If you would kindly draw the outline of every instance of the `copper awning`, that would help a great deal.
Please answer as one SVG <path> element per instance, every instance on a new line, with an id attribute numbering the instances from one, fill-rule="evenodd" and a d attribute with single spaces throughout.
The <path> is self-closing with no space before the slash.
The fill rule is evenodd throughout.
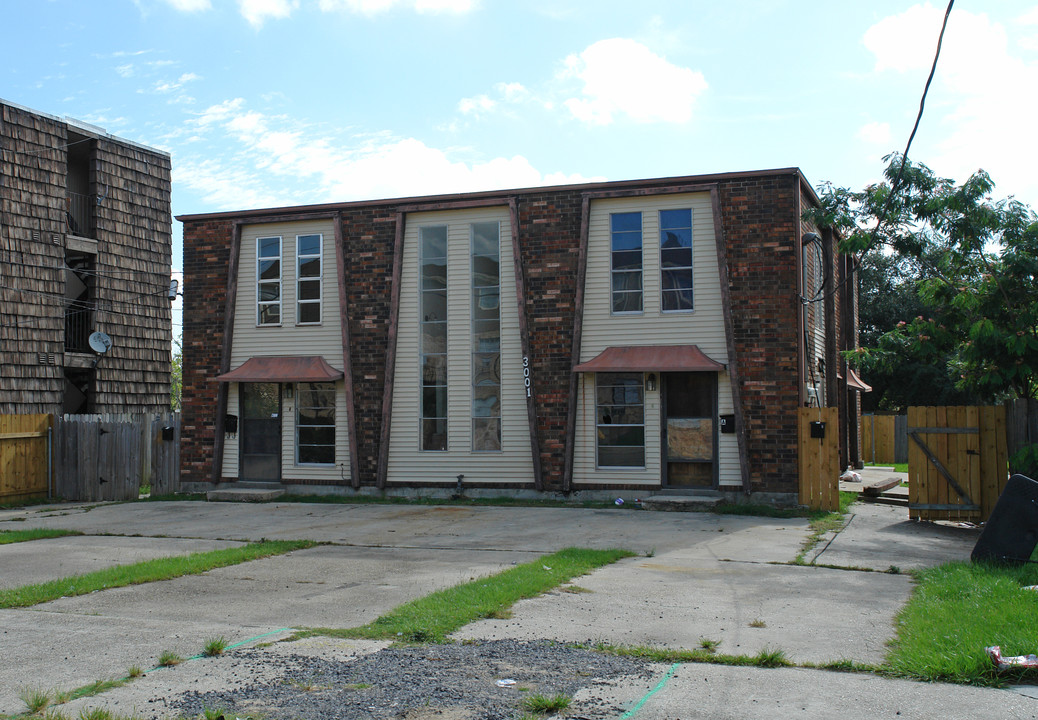
<path id="1" fill-rule="evenodd" d="M 219 382 L 330 382 L 344 378 L 344 373 L 331 367 L 321 356 L 275 356 L 271 357 L 253 357 L 234 370 L 216 377 Z"/>
<path id="2" fill-rule="evenodd" d="M 580 372 L 716 372 L 726 369 L 724 365 L 711 359 L 695 345 L 653 345 L 646 346 L 609 347 L 592 359 L 576 366 L 573 371 Z"/>
<path id="3" fill-rule="evenodd" d="M 847 384 L 848 388 L 861 392 L 871 392 L 873 388 L 861 380 L 861 379 L 852 368 L 848 367 L 847 370 Z"/>

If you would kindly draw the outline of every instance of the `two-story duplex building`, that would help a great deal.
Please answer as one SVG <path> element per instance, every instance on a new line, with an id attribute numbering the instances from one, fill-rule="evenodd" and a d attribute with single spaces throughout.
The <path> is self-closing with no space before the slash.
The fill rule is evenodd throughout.
<path id="1" fill-rule="evenodd" d="M 797 501 L 797 408 L 811 404 L 840 407 L 843 462 L 857 460 L 857 382 L 838 354 L 856 343 L 856 306 L 850 259 L 839 254 L 832 234 L 801 221 L 802 211 L 818 199 L 798 169 L 785 169 L 306 206 L 184 216 L 186 281 L 192 289 L 185 306 L 182 480 L 199 488 L 228 483 L 277 485 L 298 492 L 452 492 L 461 482 L 466 492 L 624 494 L 704 488 L 779 502 Z"/>

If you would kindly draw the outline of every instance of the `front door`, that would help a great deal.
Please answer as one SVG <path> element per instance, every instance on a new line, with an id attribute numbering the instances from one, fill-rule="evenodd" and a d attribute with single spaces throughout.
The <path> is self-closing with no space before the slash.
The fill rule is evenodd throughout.
<path id="1" fill-rule="evenodd" d="M 668 487 L 711 488 L 717 486 L 717 372 L 694 372 L 690 373 L 666 373 L 661 376 L 663 407 L 663 484 Z"/>
<path id="2" fill-rule="evenodd" d="M 240 460 L 239 479 L 243 481 L 280 482 L 281 458 L 281 414 L 280 385 L 276 383 L 240 383 L 241 424 L 240 431 Z"/>

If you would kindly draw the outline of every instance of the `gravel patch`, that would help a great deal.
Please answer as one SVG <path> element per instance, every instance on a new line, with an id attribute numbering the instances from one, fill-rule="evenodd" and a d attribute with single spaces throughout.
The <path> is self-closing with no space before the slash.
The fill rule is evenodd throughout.
<path id="1" fill-rule="evenodd" d="M 611 684 L 622 678 L 649 678 L 652 674 L 651 664 L 638 660 L 607 655 L 548 641 L 495 640 L 438 645 L 388 647 L 373 653 L 343 660 L 293 654 L 274 657 L 252 648 L 235 651 L 250 672 L 235 686 L 222 691 L 190 692 L 167 700 L 168 708 L 183 716 L 197 716 L 205 710 L 223 710 L 226 717 L 262 716 L 279 720 L 302 718 L 329 720 L 379 720 L 387 718 L 411 720 L 509 720 L 523 716 L 522 699 L 536 694 L 573 696 L 579 689 Z M 581 694 L 590 698 L 570 706 L 566 718 L 616 718 L 625 710 L 600 700 L 592 692 Z M 515 684 L 498 686 L 497 680 L 515 680 Z"/>

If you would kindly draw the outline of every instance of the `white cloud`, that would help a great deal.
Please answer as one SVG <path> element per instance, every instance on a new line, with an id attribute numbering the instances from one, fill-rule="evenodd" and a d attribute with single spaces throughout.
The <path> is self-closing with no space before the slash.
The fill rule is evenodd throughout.
<path id="1" fill-rule="evenodd" d="M 890 124 L 885 122 L 870 122 L 860 128 L 856 135 L 857 138 L 869 144 L 885 146 L 889 146 L 891 138 L 891 131 Z"/>
<path id="2" fill-rule="evenodd" d="M 299 4 L 298 0 L 238 0 L 240 12 L 247 21 L 255 28 L 260 28 L 268 18 L 281 19 L 289 17 Z"/>
<path id="3" fill-rule="evenodd" d="M 458 110 L 463 114 L 480 114 L 493 110 L 497 103 L 489 98 L 486 94 L 482 94 L 475 97 L 469 98 L 463 98 L 458 104 Z"/>
<path id="4" fill-rule="evenodd" d="M 501 82 L 494 85 L 494 92 L 496 99 L 484 94 L 460 100 L 458 104 L 458 110 L 463 114 L 468 115 L 481 116 L 500 109 L 506 105 L 518 105 L 534 99 L 530 91 L 521 84 L 516 82 L 506 83 Z"/>
<path id="5" fill-rule="evenodd" d="M 175 9 L 184 12 L 195 12 L 208 10 L 212 8 L 210 0 L 165 0 Z"/>
<path id="6" fill-rule="evenodd" d="M 116 71 L 121 77 L 128 78 L 134 75 L 134 68 L 132 64 L 126 64 L 115 67 Z"/>
<path id="7" fill-rule="evenodd" d="M 195 73 L 184 73 L 177 80 L 173 81 L 160 83 L 156 84 L 155 90 L 158 92 L 167 93 L 179 89 L 185 84 L 199 78 Z"/>
<path id="8" fill-rule="evenodd" d="M 218 147 L 221 151 L 206 153 L 202 148 L 174 159 L 174 181 L 203 195 L 207 202 L 220 209 L 232 209 L 498 189 L 601 180 L 557 173 L 542 175 L 524 156 L 501 157 L 482 162 L 454 159 L 444 150 L 433 148 L 416 139 L 392 137 L 385 134 L 341 139 L 315 135 L 307 128 L 293 126 L 289 118 L 267 115 L 246 108 L 242 99 L 235 99 L 207 108 L 191 122 L 196 134 L 192 146 Z"/>
<path id="9" fill-rule="evenodd" d="M 583 82 L 581 96 L 568 98 L 564 104 L 577 119 L 587 123 L 603 125 L 612 123 L 615 116 L 625 116 L 640 123 L 659 122 L 683 123 L 691 120 L 695 101 L 708 87 L 702 73 L 672 64 L 633 39 L 614 38 L 594 43 L 578 55 L 570 55 L 560 76 L 564 80 L 577 79 Z"/>
<path id="10" fill-rule="evenodd" d="M 1007 29 L 984 14 L 952 10 L 930 96 L 915 147 L 927 143 L 936 149 L 931 156 L 921 156 L 913 148 L 914 158 L 931 166 L 937 172 L 961 182 L 981 167 L 989 172 L 998 186 L 998 193 L 1038 197 L 1038 180 L 1021 154 L 1032 144 L 1034 118 L 1038 115 L 1038 95 L 1027 90 L 1038 86 L 1038 65 L 1011 53 Z M 875 55 L 875 71 L 912 72 L 919 76 L 920 91 L 933 61 L 933 55 L 944 12 L 928 4 L 915 5 L 899 15 L 888 17 L 869 28 L 864 37 L 865 46 Z"/>
<path id="11" fill-rule="evenodd" d="M 428 14 L 448 13 L 461 14 L 472 11 L 476 6 L 478 0 L 319 0 L 319 8 L 324 12 L 345 11 L 371 16 L 388 11 L 400 6 L 412 9 L 419 13 Z"/>

